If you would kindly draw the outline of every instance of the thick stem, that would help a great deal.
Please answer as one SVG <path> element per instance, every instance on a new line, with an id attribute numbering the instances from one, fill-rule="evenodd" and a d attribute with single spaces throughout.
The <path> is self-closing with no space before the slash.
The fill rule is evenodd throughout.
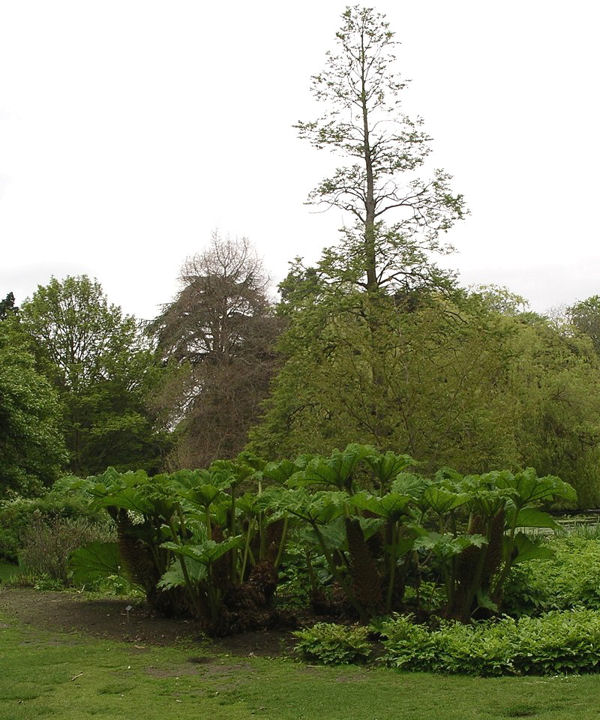
<path id="1" fill-rule="evenodd" d="M 284 520 L 284 524 L 280 541 L 277 554 L 275 559 L 274 566 L 275 569 L 278 569 L 281 561 L 286 542 L 287 536 L 289 517 L 288 518 L 287 514 Z"/>
<path id="2" fill-rule="evenodd" d="M 248 557 L 249 556 L 250 544 L 252 532 L 253 527 L 255 522 L 253 517 L 249 520 L 243 557 L 242 566 L 240 574 L 240 583 L 244 582 Z"/>

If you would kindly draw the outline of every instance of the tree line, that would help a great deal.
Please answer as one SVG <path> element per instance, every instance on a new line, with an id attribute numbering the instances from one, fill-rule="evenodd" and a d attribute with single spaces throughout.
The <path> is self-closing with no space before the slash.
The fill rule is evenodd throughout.
<path id="1" fill-rule="evenodd" d="M 420 118 L 410 118 L 401 107 L 407 82 L 396 73 L 395 38 L 384 17 L 371 8 L 348 7 L 322 72 L 312 77 L 312 92 L 324 111 L 317 119 L 296 123 L 300 138 L 339 157 L 340 166 L 308 195 L 309 203 L 343 210 L 350 221 L 313 266 L 294 259 L 275 299 L 270 298 L 266 272 L 248 241 L 214 235 L 206 249 L 183 263 L 178 295 L 150 323 L 142 323 L 109 302 L 98 282 L 85 276 L 52 279 L 17 306 L 11 292 L 0 303 L 0 491 L 37 494 L 63 471 L 90 476 L 112 465 L 121 471 L 140 467 L 150 473 L 187 467 L 204 467 L 217 458 L 232 458 L 245 448 L 273 459 L 305 452 L 326 453 L 355 441 L 410 455 L 433 467 L 448 464 L 463 472 L 483 472 L 495 467 L 535 466 L 540 474 L 557 474 L 576 487 L 583 506 L 600 502 L 600 400 L 595 392 L 600 378 L 600 296 L 578 302 L 554 318 L 530 312 L 522 299 L 501 288 L 465 289 L 435 258 L 452 251 L 444 236 L 468 212 L 448 173 L 430 165 L 431 143 Z"/>

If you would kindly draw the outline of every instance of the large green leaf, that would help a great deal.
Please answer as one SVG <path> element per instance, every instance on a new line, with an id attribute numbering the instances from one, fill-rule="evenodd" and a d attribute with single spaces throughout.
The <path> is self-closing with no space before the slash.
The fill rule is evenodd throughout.
<path id="1" fill-rule="evenodd" d="M 372 495 L 365 492 L 360 492 L 350 497 L 349 501 L 351 505 L 360 510 L 366 510 L 384 518 L 391 518 L 396 519 L 407 512 L 407 509 L 413 500 L 412 496 L 395 493 L 389 493 L 381 497 Z"/>
<path id="2" fill-rule="evenodd" d="M 394 478 L 400 473 L 417 464 L 415 460 L 407 455 L 400 455 L 388 450 L 385 454 L 373 453 L 365 456 L 366 463 L 370 466 L 382 487 L 387 487 Z"/>
<path id="3" fill-rule="evenodd" d="M 73 582 L 77 585 L 88 584 L 111 575 L 123 575 L 118 543 L 93 542 L 75 550 L 69 558 L 69 564 L 73 574 Z"/>
<path id="4" fill-rule="evenodd" d="M 533 542 L 528 536 L 523 533 L 516 533 L 514 541 L 514 545 L 517 551 L 517 554 L 513 562 L 518 563 L 525 562 L 531 560 L 549 560 L 554 558 L 554 552 L 548 547 Z"/>
<path id="5" fill-rule="evenodd" d="M 319 531 L 325 543 L 325 546 L 330 550 L 347 550 L 347 540 L 344 519 L 345 518 L 339 517 L 332 521 L 324 524 L 319 527 Z M 318 542 L 315 535 L 316 544 Z"/>
<path id="6" fill-rule="evenodd" d="M 521 509 L 514 520 L 514 527 L 548 528 L 556 529 L 560 527 L 558 524 L 550 514 L 536 508 L 528 508 L 530 507 Z"/>
<path id="7" fill-rule="evenodd" d="M 500 474 L 496 481 L 496 487 L 501 488 L 512 489 L 516 494 L 515 502 L 520 506 L 543 501 L 547 501 L 558 498 L 573 502 L 577 500 L 574 488 L 557 477 L 550 475 L 542 477 L 538 477 L 535 469 L 530 467 L 513 475 L 506 473 Z"/>
<path id="8" fill-rule="evenodd" d="M 417 538 L 414 544 L 415 549 L 424 549 L 432 552 L 441 559 L 445 560 L 460 554 L 469 547 L 475 547 L 480 548 L 488 542 L 484 536 L 477 534 L 471 534 L 455 536 L 448 533 L 441 534 L 436 532 L 430 532 Z"/>
<path id="9" fill-rule="evenodd" d="M 174 542 L 166 542 L 161 545 L 176 554 L 191 558 L 196 561 L 204 564 L 208 564 L 214 562 L 232 549 L 241 546 L 243 540 L 241 534 L 221 542 L 217 542 L 211 539 L 204 540 L 203 542 L 195 544 L 181 544 Z"/>
<path id="10" fill-rule="evenodd" d="M 392 483 L 392 492 L 402 495 L 407 495 L 420 502 L 426 489 L 432 484 L 431 480 L 422 476 L 412 473 L 400 472 Z"/>
<path id="11" fill-rule="evenodd" d="M 343 452 L 336 450 L 327 458 L 317 456 L 310 460 L 302 473 L 298 473 L 297 482 L 308 485 L 318 485 L 333 486 L 339 489 L 349 489 L 353 474 L 360 462 L 364 460 L 375 452 L 371 445 L 349 444 Z"/>
<path id="12" fill-rule="evenodd" d="M 204 484 L 188 490 L 185 495 L 189 501 L 201 507 L 207 508 L 222 495 L 222 490 L 215 485 L 209 484 Z"/>
<path id="13" fill-rule="evenodd" d="M 465 504 L 471 499 L 470 495 L 466 493 L 460 493 L 447 490 L 439 486 L 431 485 L 423 492 L 423 501 L 435 512 L 439 514 L 444 514 Z"/>
<path id="14" fill-rule="evenodd" d="M 300 470 L 299 466 L 295 463 L 288 460 L 283 460 L 279 462 L 270 462 L 265 465 L 262 471 L 262 476 L 267 480 L 280 484 L 282 484 L 287 481 L 290 477 Z"/>
<path id="15" fill-rule="evenodd" d="M 180 561 L 175 560 L 162 576 L 157 585 L 158 588 L 167 589 L 185 586 L 186 581 Z M 185 562 L 186 572 L 191 583 L 198 583 L 204 581 L 208 576 L 206 564 L 201 563 L 187 556 Z"/>

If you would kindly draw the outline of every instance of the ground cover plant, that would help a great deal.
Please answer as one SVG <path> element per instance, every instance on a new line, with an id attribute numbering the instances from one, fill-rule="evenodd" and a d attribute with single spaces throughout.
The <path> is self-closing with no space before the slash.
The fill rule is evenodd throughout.
<path id="1" fill-rule="evenodd" d="M 5 583 L 13 578 L 18 572 L 18 566 L 13 563 L 11 563 L 4 561 L 0 561 L 0 581 Z"/>
<path id="2" fill-rule="evenodd" d="M 328 665 L 358 664 L 366 662 L 372 654 L 372 647 L 368 639 L 369 629 L 363 626 L 347 626 L 323 623 L 317 623 L 312 627 L 292 633 L 299 640 L 296 644 L 296 651 L 306 659 Z"/>
<path id="3" fill-rule="evenodd" d="M 587 537 L 574 532 L 561 536 L 554 536 L 544 539 L 543 544 L 553 551 L 554 557 L 545 561 L 534 561 L 514 568 L 506 588 L 506 610 L 512 615 L 528 614 L 533 615 L 552 610 L 561 610 L 583 607 L 600 611 L 600 540 L 597 536 Z"/>
<path id="4" fill-rule="evenodd" d="M 440 627 L 432 630 L 422 625 L 416 625 L 411 617 L 397 617 L 382 623 L 380 630 L 385 650 L 382 660 L 390 666 L 413 670 L 482 675 L 552 675 L 571 672 L 596 672 L 600 661 L 600 614 L 594 611 L 581 609 L 563 612 L 555 611 L 535 618 L 524 616 L 517 621 L 507 617 L 494 621 L 481 622 L 468 625 L 457 623 L 442 623 Z"/>

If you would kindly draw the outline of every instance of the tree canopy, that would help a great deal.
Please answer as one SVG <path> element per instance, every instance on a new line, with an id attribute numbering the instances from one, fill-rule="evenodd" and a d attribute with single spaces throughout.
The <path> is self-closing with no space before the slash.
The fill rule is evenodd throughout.
<path id="1" fill-rule="evenodd" d="M 60 405 L 57 394 L 45 377 L 36 370 L 34 357 L 30 349 L 28 339 L 17 323 L 8 318 L 0 321 L 0 499 L 10 491 L 26 495 L 40 494 L 44 487 L 52 484 L 65 464 L 67 455 L 62 434 Z"/>
<path id="2" fill-rule="evenodd" d="M 178 439 L 176 450 L 170 461 L 177 466 L 202 466 L 219 457 L 233 457 L 243 448 L 249 426 L 257 420 L 260 404 L 267 393 L 274 366 L 273 346 L 280 324 L 274 314 L 266 292 L 267 279 L 261 263 L 246 239 L 233 240 L 214 233 L 209 248 L 185 261 L 180 274 L 181 289 L 172 303 L 167 304 L 149 329 L 156 339 L 159 354 L 171 369 L 170 378 L 157 401 Z"/>
<path id="3" fill-rule="evenodd" d="M 139 325 L 133 317 L 124 315 L 119 307 L 109 303 L 99 283 L 85 276 L 70 277 L 60 281 L 53 277 L 47 286 L 40 286 L 30 299 L 22 304 L 20 315 L 23 327 L 35 344 L 39 366 L 59 393 L 63 410 L 63 429 L 70 456 L 69 468 L 77 474 L 89 474 L 101 471 L 111 464 L 123 469 L 139 466 L 159 470 L 166 437 L 155 431 L 154 421 L 146 402 L 147 393 L 157 381 L 160 370 L 155 360 L 154 354 Z"/>

